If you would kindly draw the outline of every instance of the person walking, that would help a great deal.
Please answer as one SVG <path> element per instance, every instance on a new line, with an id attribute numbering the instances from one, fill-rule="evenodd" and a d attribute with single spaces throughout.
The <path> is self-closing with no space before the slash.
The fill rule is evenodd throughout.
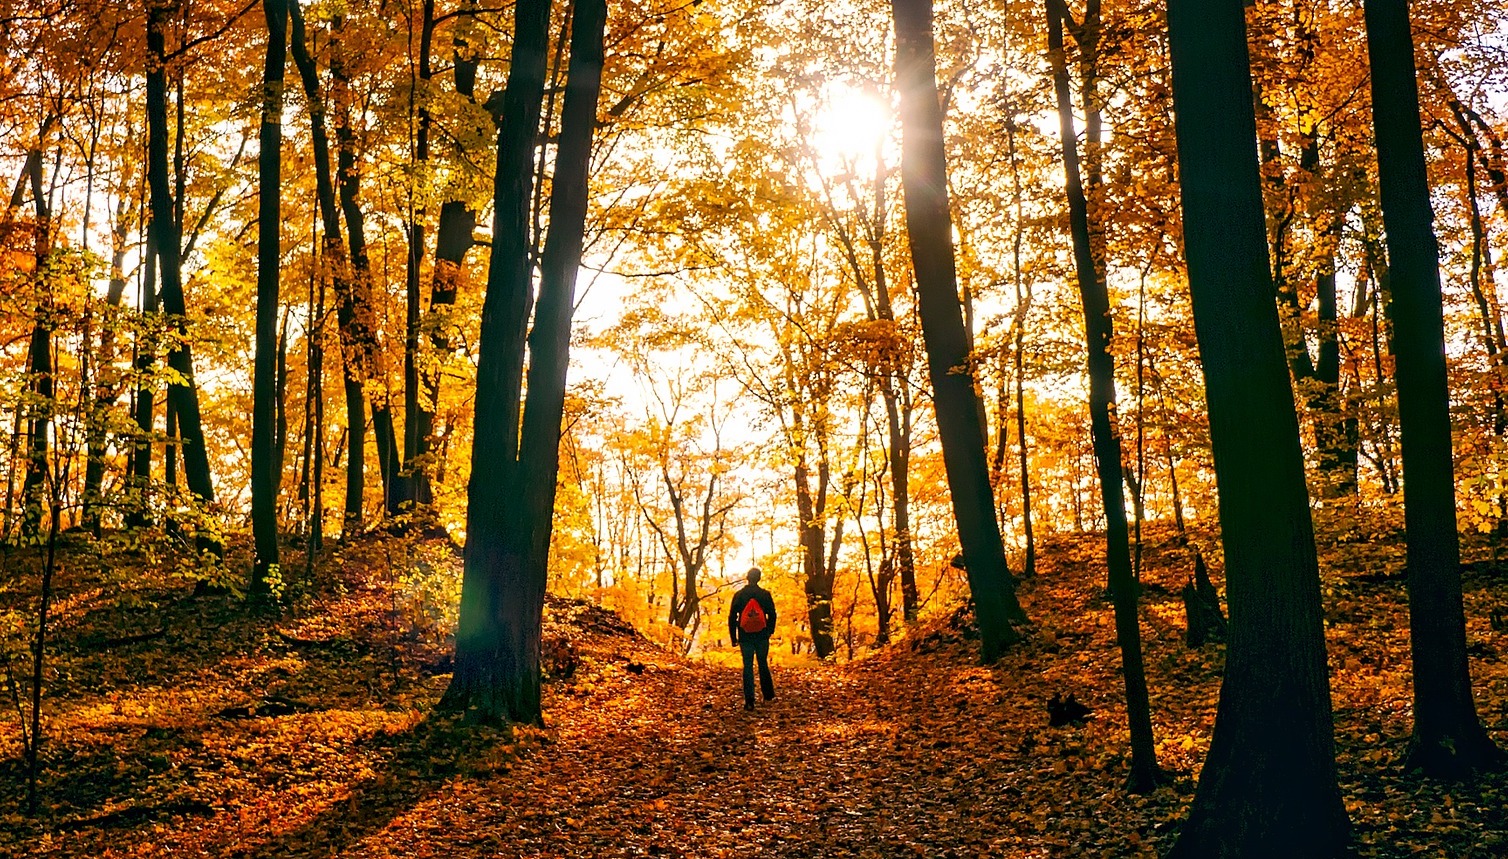
<path id="1" fill-rule="evenodd" d="M 759 585 L 761 570 L 755 566 L 748 571 L 747 584 L 734 595 L 730 609 L 729 620 L 730 640 L 741 647 L 743 692 L 746 710 L 755 710 L 753 666 L 757 658 L 762 697 L 767 702 L 775 697 L 773 681 L 768 665 L 769 642 L 776 624 L 777 614 L 772 595 Z"/>

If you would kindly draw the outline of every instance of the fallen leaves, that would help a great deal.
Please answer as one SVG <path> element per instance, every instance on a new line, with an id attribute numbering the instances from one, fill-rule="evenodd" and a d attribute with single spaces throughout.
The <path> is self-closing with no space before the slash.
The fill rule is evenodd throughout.
<path id="1" fill-rule="evenodd" d="M 966 612 L 935 619 L 895 646 L 846 665 L 775 666 L 778 699 L 751 714 L 742 711 L 737 668 L 684 659 L 650 643 L 607 611 L 552 597 L 546 615 L 546 650 L 556 667 L 546 688 L 546 728 L 474 729 L 426 715 L 444 686 L 440 647 L 395 623 L 386 591 L 357 578 L 272 627 L 223 599 L 170 605 L 153 613 L 170 632 L 112 654 L 64 647 L 58 665 L 78 679 L 54 686 L 46 791 L 51 813 L 38 823 L 16 817 L 17 789 L 0 790 L 0 856 L 129 857 L 163 856 L 742 857 L 1153 856 L 1173 842 L 1209 741 L 1222 660 L 1219 648 L 1189 651 L 1171 606 L 1182 571 L 1177 552 L 1149 552 L 1144 630 L 1161 763 L 1174 781 L 1150 796 L 1125 793 L 1126 741 L 1115 647 L 1094 540 L 1049 546 L 1040 575 L 1022 593 L 1042 629 L 992 667 L 979 667 Z M 1498 856 L 1508 849 L 1504 777 L 1447 789 L 1396 771 L 1409 724 L 1405 615 L 1396 586 L 1333 582 L 1328 599 L 1339 762 L 1360 856 Z M 1508 671 L 1495 659 L 1475 662 L 1485 718 L 1499 731 L 1508 726 Z M 1083 725 L 1048 726 L 1047 701 L 1070 691 L 1095 711 Z M 1467 593 L 1476 617 L 1502 597 L 1490 580 Z M 1471 631 L 1494 654 L 1508 643 L 1484 622 Z M 4 726 L 0 746 L 14 749 L 13 725 Z M 0 775 L 16 785 L 14 759 Z"/>

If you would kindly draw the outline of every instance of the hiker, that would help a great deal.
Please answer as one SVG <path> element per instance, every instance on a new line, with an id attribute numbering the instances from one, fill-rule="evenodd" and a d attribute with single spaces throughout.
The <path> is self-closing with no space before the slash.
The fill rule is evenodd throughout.
<path id="1" fill-rule="evenodd" d="M 755 709 L 753 670 L 754 661 L 757 657 L 761 689 L 765 702 L 774 699 L 773 681 L 768 665 L 769 642 L 776 623 L 776 610 L 771 594 L 758 585 L 762 574 L 760 568 L 754 567 L 747 574 L 748 584 L 734 595 L 729 614 L 730 640 L 741 647 L 743 670 L 743 692 L 746 711 Z"/>

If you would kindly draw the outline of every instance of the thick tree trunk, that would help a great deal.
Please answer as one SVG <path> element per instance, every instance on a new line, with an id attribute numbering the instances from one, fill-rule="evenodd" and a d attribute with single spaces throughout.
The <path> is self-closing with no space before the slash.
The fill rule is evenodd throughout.
<path id="1" fill-rule="evenodd" d="M 1106 556 L 1126 692 L 1132 759 L 1128 785 L 1133 792 L 1153 791 L 1159 780 L 1137 607 L 1137 588 L 1132 573 L 1122 469 L 1122 447 L 1118 428 L 1114 423 L 1115 399 L 1114 360 L 1109 350 L 1113 332 L 1111 308 L 1102 268 L 1096 264 L 1079 160 L 1063 34 L 1067 10 L 1059 0 L 1047 0 L 1049 48 L 1060 123 L 1060 137 L 1076 269 L 1084 319 L 1090 394 L 1091 432 L 1106 524 Z"/>
<path id="2" fill-rule="evenodd" d="M 161 284 L 161 304 L 177 336 L 168 352 L 168 364 L 184 381 L 169 386 L 168 400 L 178 417 L 187 485 L 201 508 L 214 504 L 214 490 L 202 426 L 191 348 L 186 338 L 186 309 L 180 269 L 180 232 L 174 211 L 175 203 L 169 183 L 167 117 L 165 32 L 176 7 L 158 0 L 149 0 L 146 33 L 147 52 L 146 97 L 148 133 L 148 178 L 150 205 L 149 241 L 155 247 Z M 217 535 L 201 528 L 195 537 L 199 550 L 220 559 L 224 551 Z"/>
<path id="3" fill-rule="evenodd" d="M 1318 571 L 1297 420 L 1268 261 L 1242 0 L 1171 0 L 1168 13 L 1185 238 L 1196 332 L 1204 370 L 1227 577 L 1230 637 L 1214 735 L 1188 819 L 1170 856 L 1175 859 L 1243 857 L 1339 857 L 1346 851 L 1349 824 L 1337 784 Z"/>
<path id="4" fill-rule="evenodd" d="M 1382 208 L 1389 255 L 1393 341 L 1403 463 L 1411 646 L 1414 670 L 1414 729 L 1407 762 L 1434 777 L 1461 778 L 1479 770 L 1500 768 L 1508 758 L 1484 731 L 1475 707 L 1466 647 L 1454 489 L 1451 430 L 1437 242 L 1434 232 L 1421 127 L 1413 46 L 1406 0 L 1366 0 L 1365 8 Z"/>
<path id="5" fill-rule="evenodd" d="M 281 253 L 281 124 L 287 45 L 288 0 L 263 0 L 268 39 L 265 59 L 258 173 L 258 268 L 256 309 L 251 456 L 252 523 L 255 543 L 255 559 L 247 595 L 254 602 L 268 599 L 270 576 L 275 576 L 279 561 L 277 505 L 281 458 L 277 442 L 278 323 Z"/>
<path id="6" fill-rule="evenodd" d="M 473 446 L 473 463 L 468 495 L 467 533 L 454 674 L 439 706 L 484 722 L 541 720 L 539 651 L 545 579 L 533 575 L 525 547 L 538 539 L 527 530 L 542 527 L 548 540 L 549 522 L 526 521 L 519 445 L 520 403 L 527 327 L 533 296 L 530 257 L 534 162 L 542 109 L 551 0 L 520 0 L 515 6 L 512 58 L 507 83 L 497 105 L 498 147 L 494 186 L 494 240 L 481 322 L 475 413 L 475 438 L 488 441 Z"/>
<path id="7" fill-rule="evenodd" d="M 577 0 L 571 18 L 571 52 L 558 151 L 550 196 L 550 232 L 542 253 L 539 304 L 529 341 L 528 391 L 516 459 L 505 463 L 517 482 L 473 480 L 468 515 L 468 541 L 461 616 L 481 623 L 466 629 L 469 644 L 491 643 L 483 648 L 464 650 L 458 631 L 456 672 L 442 704 L 465 707 L 484 720 L 540 721 L 539 680 L 539 641 L 559 460 L 559 448 L 566 384 L 574 287 L 579 270 L 588 195 L 588 171 L 602 71 L 606 0 Z M 515 41 L 515 59 L 505 98 L 503 139 L 513 106 L 526 122 L 533 117 L 533 128 L 512 129 L 513 143 L 533 149 L 533 134 L 523 135 L 537 126 L 542 98 L 545 37 L 548 30 L 548 4 L 521 0 Z M 503 596 L 486 609 L 473 605 L 468 618 L 465 585 Z M 482 360 L 493 356 L 486 346 L 510 345 L 522 354 L 524 343 L 490 339 L 485 307 Z M 492 464 L 486 446 L 475 446 L 473 474 L 487 474 L 482 466 Z M 519 186 L 503 182 L 504 147 L 500 145 L 499 191 Z M 478 387 L 478 433 L 483 429 L 482 390 Z M 487 538 L 473 556 L 473 541 L 479 529 Z M 515 75 L 528 75 L 520 83 L 517 103 L 513 100 Z M 496 210 L 503 212 L 509 200 L 499 193 Z M 509 167 L 528 167 L 528 158 L 510 161 Z M 479 657 L 492 656 L 490 666 Z M 513 225 L 527 229 L 527 220 Z M 519 46 L 529 51 L 520 59 Z M 497 566 L 483 565 L 495 557 Z M 488 304 L 494 295 L 489 283 Z"/>
<path id="8" fill-rule="evenodd" d="M 1015 594 L 1015 581 L 1007 565 L 988 476 L 988 466 L 966 331 L 961 317 L 952 242 L 941 109 L 938 100 L 933 44 L 931 0 L 892 0 L 896 37 L 896 78 L 900 90 L 903 135 L 902 168 L 906 223 L 946 473 L 981 635 L 982 659 L 993 662 L 1018 636 L 1011 623 L 1026 620 Z"/>

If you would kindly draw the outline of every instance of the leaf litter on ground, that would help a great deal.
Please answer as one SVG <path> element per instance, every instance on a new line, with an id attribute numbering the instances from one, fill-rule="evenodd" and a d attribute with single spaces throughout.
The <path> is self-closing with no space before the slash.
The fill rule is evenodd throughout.
<path id="1" fill-rule="evenodd" d="M 1191 570 L 1188 553 L 1170 542 L 1149 548 L 1143 573 L 1142 614 L 1159 758 L 1169 784 L 1145 796 L 1125 791 L 1127 741 L 1111 608 L 1103 590 L 1102 543 L 1082 536 L 1054 541 L 1022 594 L 1036 627 L 996 665 L 980 666 L 966 606 L 927 620 L 894 644 L 847 663 L 776 665 L 777 698 L 750 714 L 742 709 L 737 669 L 658 648 L 606 609 L 552 597 L 546 606 L 546 728 L 467 727 L 430 713 L 448 678 L 447 642 L 404 618 L 396 578 L 371 560 L 385 552 L 348 552 L 288 617 L 274 620 L 248 615 L 232 596 L 187 599 L 181 581 L 143 577 L 134 600 L 110 602 L 83 571 L 64 588 L 75 609 L 59 629 L 48 701 L 42 817 L 23 817 L 20 742 L 14 718 L 0 729 L 0 856 L 479 857 L 798 857 L 1155 856 L 1172 845 L 1210 739 L 1222 658 L 1220 647 L 1186 648 L 1178 592 Z M 1407 613 L 1401 585 L 1331 573 L 1325 582 L 1340 774 L 1360 856 L 1486 857 L 1508 855 L 1508 778 L 1493 774 L 1472 785 L 1436 784 L 1399 770 L 1409 724 Z M 1502 742 L 1508 725 L 1507 635 L 1486 622 L 1505 607 L 1505 573 L 1490 564 L 1467 578 L 1474 674 L 1484 720 Z M 1094 713 L 1079 723 L 1050 727 L 1047 701 L 1071 692 Z M 163 635 L 121 641 L 144 622 Z"/>

